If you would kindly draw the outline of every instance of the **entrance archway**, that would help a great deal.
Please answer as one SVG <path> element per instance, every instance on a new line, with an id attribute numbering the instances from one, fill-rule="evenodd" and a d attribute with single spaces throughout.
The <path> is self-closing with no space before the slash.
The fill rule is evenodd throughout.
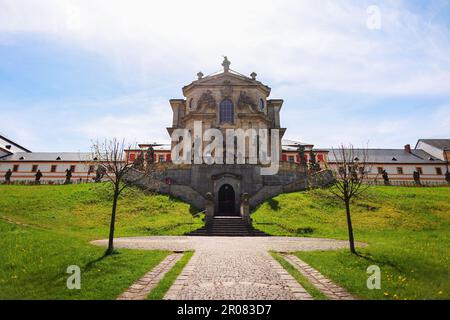
<path id="1" fill-rule="evenodd" d="M 236 215 L 235 204 L 235 192 L 232 186 L 228 184 L 225 184 L 220 187 L 218 194 L 218 211 L 217 215 L 222 216 L 232 216 Z"/>

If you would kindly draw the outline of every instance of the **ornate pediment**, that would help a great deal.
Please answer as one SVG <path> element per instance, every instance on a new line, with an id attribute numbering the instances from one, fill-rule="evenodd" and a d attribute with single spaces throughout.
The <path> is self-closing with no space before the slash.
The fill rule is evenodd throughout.
<path id="1" fill-rule="evenodd" d="M 248 77 L 238 74 L 229 73 L 222 73 L 214 75 L 201 78 L 184 87 L 183 92 L 186 97 L 189 91 L 196 87 L 206 87 L 204 88 L 213 87 L 221 87 L 225 86 L 223 90 L 229 90 L 234 88 L 232 87 L 251 87 L 255 88 L 257 87 L 261 89 L 268 95 L 270 94 L 270 88 L 258 81 Z"/>

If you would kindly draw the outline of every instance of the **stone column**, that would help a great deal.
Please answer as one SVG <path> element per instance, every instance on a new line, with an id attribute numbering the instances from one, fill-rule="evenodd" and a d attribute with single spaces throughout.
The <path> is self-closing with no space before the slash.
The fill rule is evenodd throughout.
<path id="1" fill-rule="evenodd" d="M 248 193 L 244 193 L 241 195 L 240 214 L 242 218 L 246 223 L 250 225 L 251 224 L 250 215 L 249 195 Z"/>
<path id="2" fill-rule="evenodd" d="M 214 217 L 214 212 L 215 208 L 214 203 L 214 197 L 212 193 L 208 192 L 205 197 L 205 223 L 207 227 L 210 225 Z"/>

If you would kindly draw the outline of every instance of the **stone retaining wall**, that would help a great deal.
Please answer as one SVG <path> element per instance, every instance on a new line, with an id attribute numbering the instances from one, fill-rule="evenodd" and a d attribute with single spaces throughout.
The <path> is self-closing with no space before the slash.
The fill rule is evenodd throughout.
<path id="1" fill-rule="evenodd" d="M 207 192 L 215 193 L 218 185 L 225 182 L 232 184 L 235 189 L 237 201 L 242 193 L 248 193 L 250 198 L 249 203 L 252 209 L 266 200 L 280 194 L 305 190 L 311 188 L 325 186 L 331 184 L 334 180 L 332 172 L 328 170 L 321 171 L 310 175 L 294 164 L 282 165 L 278 174 L 273 176 L 259 176 L 259 167 L 252 165 L 184 165 L 178 166 L 168 163 L 155 166 L 155 171 L 148 175 L 136 170 L 132 170 L 127 174 L 126 181 L 144 189 L 176 197 L 192 205 L 199 210 L 205 210 L 205 196 Z"/>

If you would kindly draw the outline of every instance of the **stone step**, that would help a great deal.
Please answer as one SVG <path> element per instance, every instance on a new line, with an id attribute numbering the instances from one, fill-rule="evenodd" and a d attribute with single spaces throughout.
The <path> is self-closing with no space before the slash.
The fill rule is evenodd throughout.
<path id="1" fill-rule="evenodd" d="M 238 217 L 215 217 L 211 222 L 211 224 L 207 227 L 205 226 L 186 234 L 192 236 L 219 236 L 242 237 L 251 237 L 258 236 L 256 237 L 269 236 L 261 231 L 253 228 L 253 226 L 247 224 L 242 218 Z"/>

